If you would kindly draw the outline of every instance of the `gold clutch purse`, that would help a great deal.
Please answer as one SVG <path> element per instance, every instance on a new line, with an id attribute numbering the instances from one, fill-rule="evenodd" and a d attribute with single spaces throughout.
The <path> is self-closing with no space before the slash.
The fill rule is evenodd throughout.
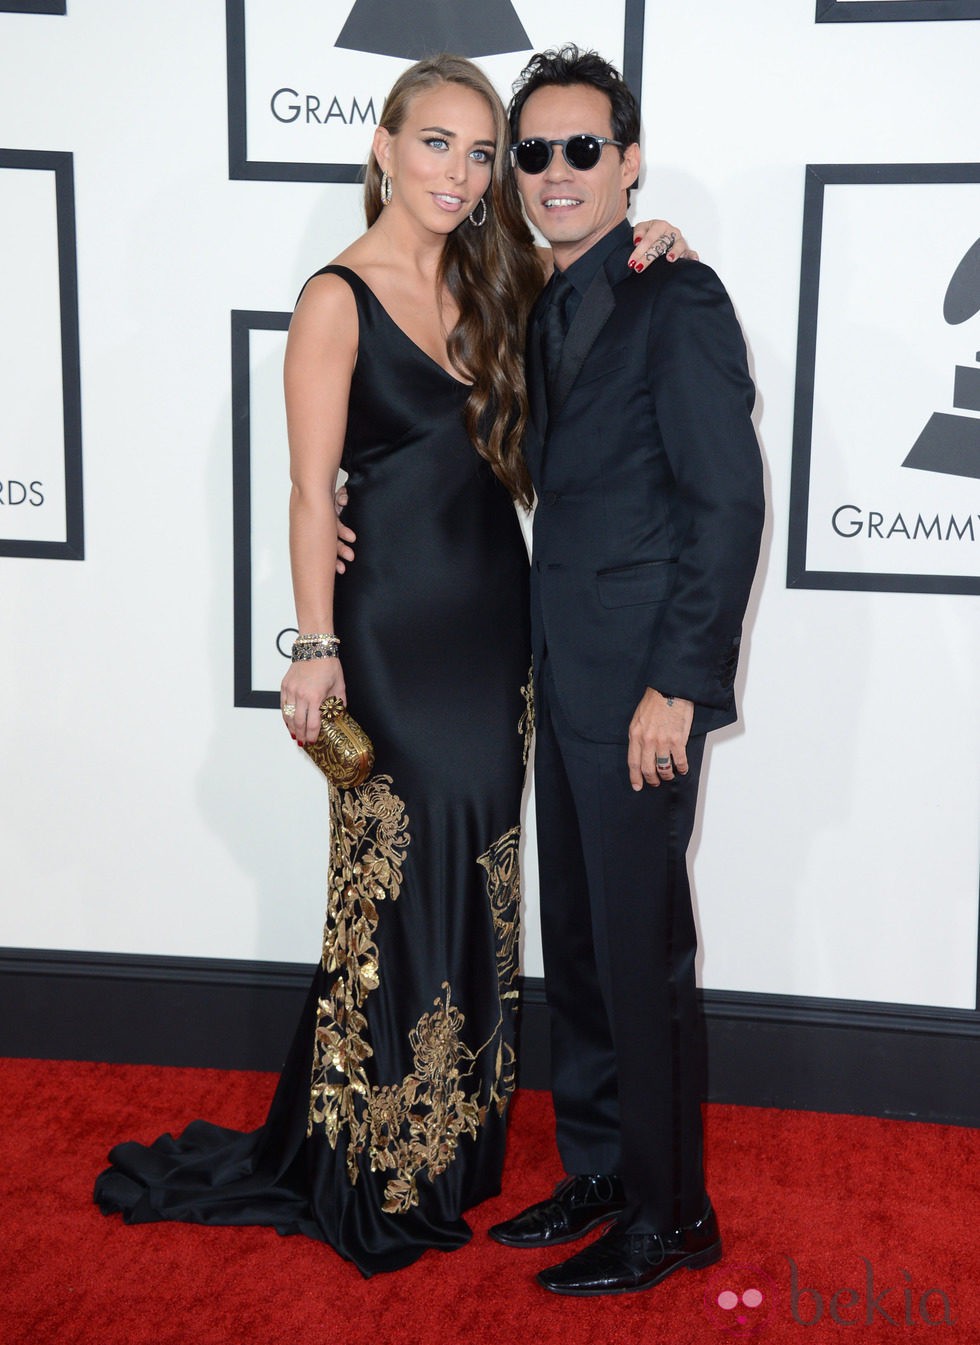
<path id="1" fill-rule="evenodd" d="M 330 697 L 320 707 L 321 724 L 319 735 L 315 742 L 304 745 L 304 749 L 331 784 L 342 788 L 350 788 L 363 783 L 370 773 L 374 763 L 374 751 L 370 738 L 349 712 L 339 697 Z"/>

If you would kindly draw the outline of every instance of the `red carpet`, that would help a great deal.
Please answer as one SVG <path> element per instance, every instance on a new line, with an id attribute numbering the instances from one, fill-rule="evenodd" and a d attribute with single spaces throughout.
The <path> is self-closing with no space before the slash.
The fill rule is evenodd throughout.
<path id="1" fill-rule="evenodd" d="M 474 1241 L 451 1256 L 429 1253 L 408 1270 L 366 1281 L 324 1246 L 265 1230 L 154 1225 L 129 1228 L 100 1214 L 90 1201 L 92 1183 L 111 1144 L 126 1137 L 150 1140 L 199 1116 L 243 1129 L 261 1124 L 276 1079 L 271 1074 L 5 1060 L 0 1063 L 0 1342 L 4 1345 L 307 1345 L 531 1345 L 709 1345 L 713 1342 L 886 1342 L 909 1338 L 980 1345 L 980 1130 L 716 1105 L 707 1109 L 707 1175 L 725 1239 L 726 1259 L 706 1272 L 680 1272 L 649 1292 L 595 1300 L 558 1299 L 536 1288 L 531 1275 L 556 1255 L 508 1251 L 484 1237 L 488 1224 L 548 1192 L 558 1176 L 548 1095 L 524 1092 L 515 1099 L 504 1195 L 473 1212 Z"/>

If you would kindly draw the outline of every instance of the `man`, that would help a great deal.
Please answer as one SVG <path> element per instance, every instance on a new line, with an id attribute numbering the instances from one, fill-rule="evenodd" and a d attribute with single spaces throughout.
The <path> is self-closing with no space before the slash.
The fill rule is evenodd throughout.
<path id="1" fill-rule="evenodd" d="M 678 1268 L 707 1266 L 722 1255 L 718 1226 L 704 1187 L 700 1114 L 702 1063 L 695 980 L 696 937 L 686 866 L 706 732 L 736 719 L 733 692 L 741 625 L 756 565 L 764 510 L 759 454 L 750 414 L 754 399 L 741 333 L 726 292 L 712 271 L 696 262 L 654 265 L 638 276 L 624 265 L 633 245 L 625 210 L 640 164 L 638 108 L 622 78 L 602 58 L 570 48 L 535 56 L 522 75 L 510 111 L 516 179 L 527 214 L 553 248 L 556 269 L 529 325 L 528 377 L 533 423 L 526 454 L 538 497 L 532 549 L 532 619 L 536 704 L 536 794 L 542 929 L 559 1150 L 568 1176 L 552 1196 L 489 1230 L 496 1240 L 515 1247 L 559 1247 L 607 1223 L 601 1237 L 537 1277 L 552 1292 L 581 1296 L 650 1288 Z"/>

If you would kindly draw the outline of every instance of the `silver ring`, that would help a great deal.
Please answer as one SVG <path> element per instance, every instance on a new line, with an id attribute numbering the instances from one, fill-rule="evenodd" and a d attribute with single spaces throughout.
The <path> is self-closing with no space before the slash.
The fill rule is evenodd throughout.
<path id="1" fill-rule="evenodd" d="M 293 704 L 284 704 L 281 711 L 284 717 L 294 717 L 296 710 L 296 706 Z"/>
<path id="2" fill-rule="evenodd" d="M 656 757 L 656 766 L 657 770 L 666 770 L 670 768 L 670 757 Z"/>

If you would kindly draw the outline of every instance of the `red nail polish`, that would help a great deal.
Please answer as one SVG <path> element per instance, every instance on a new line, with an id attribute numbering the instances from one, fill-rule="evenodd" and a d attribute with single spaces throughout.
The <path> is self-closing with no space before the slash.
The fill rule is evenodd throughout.
<path id="1" fill-rule="evenodd" d="M 634 269 L 636 265 L 636 263 L 632 260 L 628 261 L 628 265 L 630 269 Z"/>
<path id="2" fill-rule="evenodd" d="M 667 262 L 674 262 L 676 259 L 675 253 L 667 253 Z"/>
<path id="3" fill-rule="evenodd" d="M 642 236 L 636 236 L 633 241 L 635 246 L 639 244 L 642 240 Z"/>
<path id="4" fill-rule="evenodd" d="M 635 268 L 638 274 L 644 270 L 644 263 L 638 261 Z"/>

